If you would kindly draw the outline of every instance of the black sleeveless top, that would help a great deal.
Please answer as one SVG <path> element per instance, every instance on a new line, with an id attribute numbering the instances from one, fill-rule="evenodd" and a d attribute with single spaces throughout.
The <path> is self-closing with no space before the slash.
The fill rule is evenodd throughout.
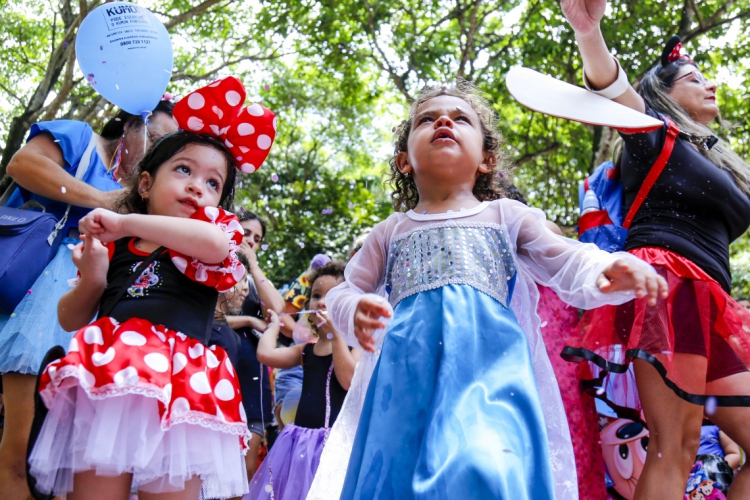
<path id="1" fill-rule="evenodd" d="M 693 262 L 719 283 L 726 292 L 731 290 L 731 275 L 729 263 L 729 244 L 744 233 L 750 223 L 750 200 L 736 185 L 731 174 L 715 165 L 683 138 L 678 137 L 669 161 L 635 216 L 628 234 L 625 250 L 648 246 L 655 246 L 674 251 Z M 623 215 L 628 212 L 642 183 L 663 147 L 666 131 L 666 126 L 655 131 L 638 134 L 621 134 L 624 144 L 621 165 L 623 189 Z M 646 105 L 647 114 L 658 119 L 659 115 Z"/>
<path id="2" fill-rule="evenodd" d="M 207 345 L 210 336 L 218 294 L 214 288 L 194 281 L 178 270 L 172 262 L 167 251 L 162 252 L 141 274 L 139 278 L 134 280 L 133 273 L 138 266 L 150 254 L 137 250 L 134 245 L 135 238 L 129 237 L 115 241 L 107 276 L 107 286 L 100 300 L 100 306 L 116 300 L 116 302 L 109 315 L 121 323 L 131 318 L 141 318 L 180 332 Z M 126 279 L 132 283 L 121 297 L 115 297 Z"/>
<path id="3" fill-rule="evenodd" d="M 333 355 L 319 356 L 314 353 L 314 344 L 306 344 L 303 350 L 303 378 L 302 391 L 294 423 L 299 427 L 312 428 L 325 428 L 326 400 L 326 385 L 328 373 L 333 361 Z M 329 428 L 332 427 L 340 411 L 347 392 L 340 384 L 336 377 L 335 371 L 332 371 L 330 385 L 330 401 L 331 409 L 329 423 Z"/>

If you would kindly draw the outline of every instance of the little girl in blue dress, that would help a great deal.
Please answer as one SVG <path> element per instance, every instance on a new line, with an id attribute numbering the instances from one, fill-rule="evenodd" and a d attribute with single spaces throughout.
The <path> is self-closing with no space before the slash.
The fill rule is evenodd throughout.
<path id="1" fill-rule="evenodd" d="M 542 212 L 502 198 L 496 182 L 502 161 L 501 141 L 491 108 L 469 83 L 461 82 L 455 87 L 426 88 L 414 102 L 409 119 L 398 128 L 395 155 L 391 162 L 394 205 L 398 211 L 376 226 L 347 267 L 346 281 L 329 292 L 328 303 L 333 325 L 350 344 L 371 352 L 359 363 L 363 372 L 380 355 L 372 373 L 357 373 L 329 443 L 340 442 L 333 434 L 350 435 L 357 429 L 340 498 L 347 499 L 576 499 L 577 491 L 573 453 L 561 398 L 539 331 L 536 282 L 548 286 L 574 307 L 589 308 L 646 296 L 652 301 L 666 293 L 666 285 L 646 263 L 626 254 L 609 254 L 554 234 L 545 227 Z M 347 446 L 330 447 L 329 457 L 325 452 L 318 472 L 328 483 L 329 498 L 337 498 L 337 486 L 326 467 L 348 458 Z M 356 393 L 367 390 L 360 415 Z M 393 318 L 384 335 L 377 332 L 386 328 L 383 318 Z"/>

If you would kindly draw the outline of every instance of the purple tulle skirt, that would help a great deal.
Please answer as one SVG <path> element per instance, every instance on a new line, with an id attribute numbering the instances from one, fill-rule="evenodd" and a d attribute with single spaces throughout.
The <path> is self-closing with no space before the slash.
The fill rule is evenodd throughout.
<path id="1" fill-rule="evenodd" d="M 266 458 L 258 468 L 250 484 L 250 491 L 242 500 L 270 500 L 272 492 L 274 500 L 305 500 L 318 467 L 325 442 L 325 428 L 310 429 L 289 424 L 282 430 Z"/>

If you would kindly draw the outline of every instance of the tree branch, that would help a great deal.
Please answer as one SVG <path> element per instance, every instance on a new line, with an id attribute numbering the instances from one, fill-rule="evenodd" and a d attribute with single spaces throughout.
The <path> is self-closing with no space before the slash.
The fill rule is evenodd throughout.
<path id="1" fill-rule="evenodd" d="M 518 166 L 519 166 L 532 161 L 540 157 L 545 156 L 555 151 L 561 147 L 562 143 L 555 141 L 550 145 L 541 150 L 531 153 L 525 154 L 518 158 L 513 161 Z"/>
<path id="2" fill-rule="evenodd" d="M 406 87 L 404 78 L 396 73 L 395 69 L 391 65 L 386 55 L 377 42 L 377 38 L 373 21 L 373 14 L 370 4 L 367 0 L 364 4 L 367 12 L 367 21 L 366 25 L 369 42 L 371 46 L 375 49 L 383 60 L 382 62 L 372 55 L 370 56 L 382 70 L 387 72 L 398 89 L 409 103 L 413 100 Z"/>
<path id="3" fill-rule="evenodd" d="M 699 27 L 687 34 L 683 40 L 686 42 L 691 40 L 697 37 L 723 25 L 728 24 L 736 20 L 742 19 L 750 16 L 750 10 L 746 10 L 730 18 L 714 22 L 710 24 L 705 25 L 703 28 Z"/>
<path id="4" fill-rule="evenodd" d="M 223 68 L 245 61 L 261 61 L 277 59 L 292 53 L 275 54 L 264 56 L 245 56 L 228 61 L 226 61 L 202 74 L 197 75 L 185 73 L 172 74 L 171 82 L 186 80 L 193 82 L 209 79 Z"/>
<path id="5" fill-rule="evenodd" d="M 169 30 L 202 13 L 222 1 L 223 0 L 206 0 L 198 5 L 178 15 L 173 17 L 165 23 L 165 27 Z"/>

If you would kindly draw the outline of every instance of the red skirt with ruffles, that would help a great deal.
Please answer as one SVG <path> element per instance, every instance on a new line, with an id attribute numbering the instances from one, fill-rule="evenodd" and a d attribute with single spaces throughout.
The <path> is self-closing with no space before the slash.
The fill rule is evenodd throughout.
<path id="1" fill-rule="evenodd" d="M 654 306 L 648 306 L 645 298 L 633 300 L 618 306 L 606 306 L 586 312 L 562 353 L 564 359 L 576 362 L 588 360 L 610 373 L 624 373 L 633 359 L 640 358 L 652 364 L 659 372 L 667 385 L 680 397 L 692 403 L 705 405 L 710 396 L 718 406 L 750 406 L 750 387 L 741 388 L 738 394 L 728 395 L 695 394 L 685 390 L 676 376 L 671 376 L 675 353 L 698 355 L 707 358 L 706 383 L 750 370 L 750 312 L 733 300 L 717 282 L 691 261 L 674 252 L 658 247 L 640 247 L 629 252 L 651 264 L 668 283 L 669 295 Z"/>
<path id="2" fill-rule="evenodd" d="M 61 495 L 72 491 L 74 474 L 89 470 L 105 476 L 132 474 L 133 486 L 142 491 L 157 493 L 180 491 L 191 477 L 200 476 L 204 498 L 225 498 L 243 495 L 247 490 L 247 479 L 243 456 L 246 451 L 249 433 L 236 372 L 225 351 L 219 346 L 208 346 L 179 332 L 134 317 L 120 324 L 113 318 L 103 317 L 76 332 L 72 339 L 66 356 L 50 363 L 41 375 L 39 392 L 49 411 L 29 459 L 30 473 L 35 477 L 39 491 Z"/>

